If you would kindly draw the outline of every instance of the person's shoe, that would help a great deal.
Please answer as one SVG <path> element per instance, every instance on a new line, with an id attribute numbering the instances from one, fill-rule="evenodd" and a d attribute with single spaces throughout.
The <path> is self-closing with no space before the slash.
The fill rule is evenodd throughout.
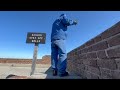
<path id="1" fill-rule="evenodd" d="M 57 75 L 57 71 L 55 70 L 53 70 L 53 76 L 56 76 Z"/>
<path id="2" fill-rule="evenodd" d="M 64 73 L 59 75 L 60 77 L 69 76 L 69 73 L 67 72 Z"/>

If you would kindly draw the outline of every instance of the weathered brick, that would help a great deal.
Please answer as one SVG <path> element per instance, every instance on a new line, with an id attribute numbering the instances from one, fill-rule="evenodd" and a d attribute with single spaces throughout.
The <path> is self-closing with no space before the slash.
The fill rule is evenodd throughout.
<path id="1" fill-rule="evenodd" d="M 118 45 L 120 45 L 120 35 L 116 35 L 118 36 L 114 37 L 111 39 L 107 41 L 110 47 Z"/>
<path id="2" fill-rule="evenodd" d="M 105 31 L 101 34 L 102 39 L 105 39 L 109 37 L 117 34 L 120 33 L 120 22 L 117 23 Z"/>
<path id="3" fill-rule="evenodd" d="M 85 74 L 84 74 L 87 79 L 99 79 L 98 75 L 96 75 L 92 73 L 86 71 Z"/>
<path id="4" fill-rule="evenodd" d="M 81 53 L 87 53 L 87 48 L 85 48 L 81 50 Z"/>
<path id="5" fill-rule="evenodd" d="M 76 55 L 75 54 L 75 50 L 73 51 L 72 52 L 72 56 Z"/>
<path id="6" fill-rule="evenodd" d="M 87 58 L 91 59 L 92 58 L 97 58 L 97 56 L 96 52 L 91 52 L 93 53 L 88 53 L 87 56 Z"/>
<path id="7" fill-rule="evenodd" d="M 76 55 L 76 59 L 79 59 L 79 55 L 80 54 Z"/>
<path id="8" fill-rule="evenodd" d="M 117 69 L 119 69 L 120 71 L 120 59 L 119 59 L 115 60 L 115 61 L 117 65 Z"/>
<path id="9" fill-rule="evenodd" d="M 76 49 L 75 54 L 76 56 L 78 53 Z"/>
<path id="10" fill-rule="evenodd" d="M 97 64 L 97 60 L 90 60 L 90 64 L 89 65 L 94 67 L 98 67 Z"/>
<path id="11" fill-rule="evenodd" d="M 99 79 L 99 75 L 98 75 L 91 73 L 91 79 Z"/>
<path id="12" fill-rule="evenodd" d="M 82 49 L 86 47 L 86 45 L 84 44 L 80 46 L 80 49 Z"/>
<path id="13" fill-rule="evenodd" d="M 91 66 L 87 66 L 87 70 L 85 70 L 95 74 L 100 75 L 100 70 L 98 68 Z"/>
<path id="14" fill-rule="evenodd" d="M 95 36 L 94 41 L 95 43 L 101 41 L 102 39 L 100 35 L 96 37 Z"/>
<path id="15" fill-rule="evenodd" d="M 93 44 L 94 44 L 94 39 L 91 40 L 85 43 L 87 45 L 85 46 L 89 46 Z"/>
<path id="16" fill-rule="evenodd" d="M 115 79 L 120 79 L 120 71 L 116 70 L 114 70 L 110 73 L 112 73 L 112 78 Z"/>
<path id="17" fill-rule="evenodd" d="M 84 59 L 83 62 L 84 63 L 82 64 L 89 65 L 89 60 L 88 59 Z"/>
<path id="18" fill-rule="evenodd" d="M 87 52 L 91 52 L 92 50 L 92 46 L 91 46 L 87 48 Z"/>
<path id="19" fill-rule="evenodd" d="M 79 63 L 72 62 L 70 65 L 70 62 L 68 66 L 67 64 L 67 69 L 71 72 L 77 72 L 76 66 L 77 68 L 78 64 Z"/>
<path id="20" fill-rule="evenodd" d="M 81 50 L 78 50 L 78 55 L 81 54 Z"/>
<path id="21" fill-rule="evenodd" d="M 107 38 L 111 36 L 109 29 L 108 29 L 104 31 L 101 35 L 102 40 Z"/>
<path id="22" fill-rule="evenodd" d="M 82 64 L 83 64 L 83 59 L 77 59 L 77 63 Z"/>
<path id="23" fill-rule="evenodd" d="M 83 64 L 79 64 L 77 65 L 78 69 L 80 69 L 85 70 L 85 65 Z"/>
<path id="24" fill-rule="evenodd" d="M 100 68 L 101 76 L 102 79 L 112 79 L 112 75 L 111 70 L 107 69 Z"/>
<path id="25" fill-rule="evenodd" d="M 77 55 L 74 56 L 74 61 L 77 60 Z"/>
<path id="26" fill-rule="evenodd" d="M 104 42 L 101 42 L 97 44 L 92 46 L 92 50 L 94 51 L 103 50 L 109 47 L 108 46 L 108 45 L 106 41 L 102 41 Z"/>
<path id="27" fill-rule="evenodd" d="M 114 59 L 99 59 L 101 60 L 97 60 L 97 65 L 102 68 L 112 69 L 113 70 L 117 69 L 117 67 L 116 63 Z"/>
<path id="28" fill-rule="evenodd" d="M 72 56 L 72 52 L 70 52 L 66 54 L 68 55 L 66 56 L 71 57 Z"/>
<path id="29" fill-rule="evenodd" d="M 86 59 L 86 57 L 87 59 L 86 54 L 80 54 L 79 57 L 79 59 Z"/>
<path id="30" fill-rule="evenodd" d="M 84 59 L 83 62 L 83 64 L 95 67 L 97 67 L 97 60 L 91 59 Z"/>
<path id="31" fill-rule="evenodd" d="M 77 67 L 77 71 L 78 72 L 74 73 L 80 76 L 84 77 L 84 70 L 79 68 L 80 67 Z"/>
<path id="32" fill-rule="evenodd" d="M 85 71 L 84 74 L 84 75 L 87 79 L 91 79 L 91 74 L 89 72 Z"/>
<path id="33" fill-rule="evenodd" d="M 97 53 L 97 57 L 103 59 L 103 58 L 107 58 L 106 54 L 104 50 L 99 51 Z"/>
<path id="34" fill-rule="evenodd" d="M 77 47 L 77 49 L 78 51 L 82 49 L 79 47 L 81 46 Z"/>
<path id="35" fill-rule="evenodd" d="M 116 48 L 107 50 L 107 55 L 108 53 L 109 58 L 120 58 L 120 47 L 118 47 Z"/>
<path id="36" fill-rule="evenodd" d="M 115 45 L 120 45 L 120 34 L 117 33 L 120 33 L 120 22 L 116 25 L 115 25 L 104 32 L 98 36 L 91 40 L 79 47 L 71 51 L 69 55 L 68 56 L 68 68 L 71 72 L 78 73 L 76 74 L 80 75 L 85 78 L 92 79 L 96 78 L 97 79 L 99 75 L 99 78 L 103 79 L 120 78 L 120 71 L 119 73 L 120 67 L 120 61 L 119 59 L 115 60 L 117 59 L 115 58 L 120 58 L 120 47 Z M 117 35 L 116 36 L 108 40 L 109 41 L 101 41 L 102 39 L 108 38 L 113 35 Z M 107 53 L 106 53 L 105 54 L 105 50 L 107 50 Z M 112 46 L 116 46 L 117 47 L 112 47 Z M 96 51 L 97 52 L 92 52 L 92 51 Z M 100 40 L 101 42 L 99 42 Z M 105 55 L 107 54 L 107 56 Z M 112 74 L 111 72 L 112 70 Z M 108 47 L 109 46 L 111 47 Z M 90 53 L 87 53 L 88 52 Z"/>

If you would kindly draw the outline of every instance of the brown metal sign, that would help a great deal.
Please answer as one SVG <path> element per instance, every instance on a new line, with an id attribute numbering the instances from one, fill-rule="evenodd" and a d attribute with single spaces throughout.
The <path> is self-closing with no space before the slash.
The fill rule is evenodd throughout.
<path id="1" fill-rule="evenodd" d="M 26 43 L 34 43 L 41 44 L 45 44 L 46 37 L 46 33 L 40 33 L 28 32 L 27 35 Z"/>

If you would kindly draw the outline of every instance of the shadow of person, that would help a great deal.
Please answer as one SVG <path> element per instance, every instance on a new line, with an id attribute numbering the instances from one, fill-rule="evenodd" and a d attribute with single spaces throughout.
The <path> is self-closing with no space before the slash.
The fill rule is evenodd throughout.
<path id="1" fill-rule="evenodd" d="M 46 77 L 45 79 L 53 79 L 52 72 L 52 67 L 51 66 L 45 71 Z"/>
<path id="2" fill-rule="evenodd" d="M 45 72 L 45 74 L 47 74 L 45 79 L 67 79 L 68 75 L 67 77 L 65 76 L 66 77 L 61 77 L 57 74 L 56 76 L 53 76 L 53 71 L 52 67 L 49 67 Z"/>

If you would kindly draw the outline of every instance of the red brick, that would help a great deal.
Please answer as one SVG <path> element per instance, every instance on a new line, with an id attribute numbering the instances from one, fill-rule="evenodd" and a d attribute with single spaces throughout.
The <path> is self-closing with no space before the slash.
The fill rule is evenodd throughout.
<path id="1" fill-rule="evenodd" d="M 108 53 L 109 58 L 120 58 L 120 47 L 118 47 L 113 49 L 107 50 L 107 55 Z"/>
<path id="2" fill-rule="evenodd" d="M 73 49 L 72 54 L 73 57 L 75 55 L 75 51 Z"/>
<path id="3" fill-rule="evenodd" d="M 97 58 L 97 54 L 94 52 L 90 53 L 88 53 L 87 56 L 87 58 L 91 59 L 92 58 Z"/>
<path id="4" fill-rule="evenodd" d="M 93 46 L 92 47 L 93 52 L 94 51 L 103 50 L 109 47 L 108 46 L 108 45 L 106 41 L 102 42 L 101 42 Z"/>
<path id="5" fill-rule="evenodd" d="M 71 58 L 73 56 L 73 52 L 70 53 L 66 55 L 69 55 Z"/>
<path id="6" fill-rule="evenodd" d="M 111 27 L 101 34 L 102 39 L 105 39 L 109 37 L 117 34 L 120 33 L 120 22 L 117 23 Z"/>
<path id="7" fill-rule="evenodd" d="M 100 35 L 96 37 L 95 36 L 94 41 L 95 43 L 101 41 L 102 39 Z"/>
<path id="8" fill-rule="evenodd" d="M 114 59 L 99 59 L 101 60 L 97 60 L 97 65 L 102 68 L 105 68 L 113 70 L 117 69 L 117 67 L 116 63 Z"/>
<path id="9" fill-rule="evenodd" d="M 86 45 L 84 44 L 80 46 L 80 49 L 82 49 L 86 47 Z"/>
<path id="10" fill-rule="evenodd" d="M 103 59 L 103 58 L 107 58 L 106 54 L 104 50 L 100 51 L 97 52 L 97 57 Z"/>
<path id="11" fill-rule="evenodd" d="M 87 53 L 87 48 L 85 48 L 81 50 L 81 53 Z"/>
<path id="12" fill-rule="evenodd" d="M 111 39 L 107 41 L 110 47 L 118 45 L 120 45 L 120 35 L 116 35 L 118 36 L 114 37 Z"/>
<path id="13" fill-rule="evenodd" d="M 90 45 L 94 44 L 94 39 L 91 40 L 85 43 L 86 46 L 90 46 Z"/>
<path id="14" fill-rule="evenodd" d="M 76 49 L 74 49 L 74 55 L 77 55 L 78 54 L 78 50 Z"/>

